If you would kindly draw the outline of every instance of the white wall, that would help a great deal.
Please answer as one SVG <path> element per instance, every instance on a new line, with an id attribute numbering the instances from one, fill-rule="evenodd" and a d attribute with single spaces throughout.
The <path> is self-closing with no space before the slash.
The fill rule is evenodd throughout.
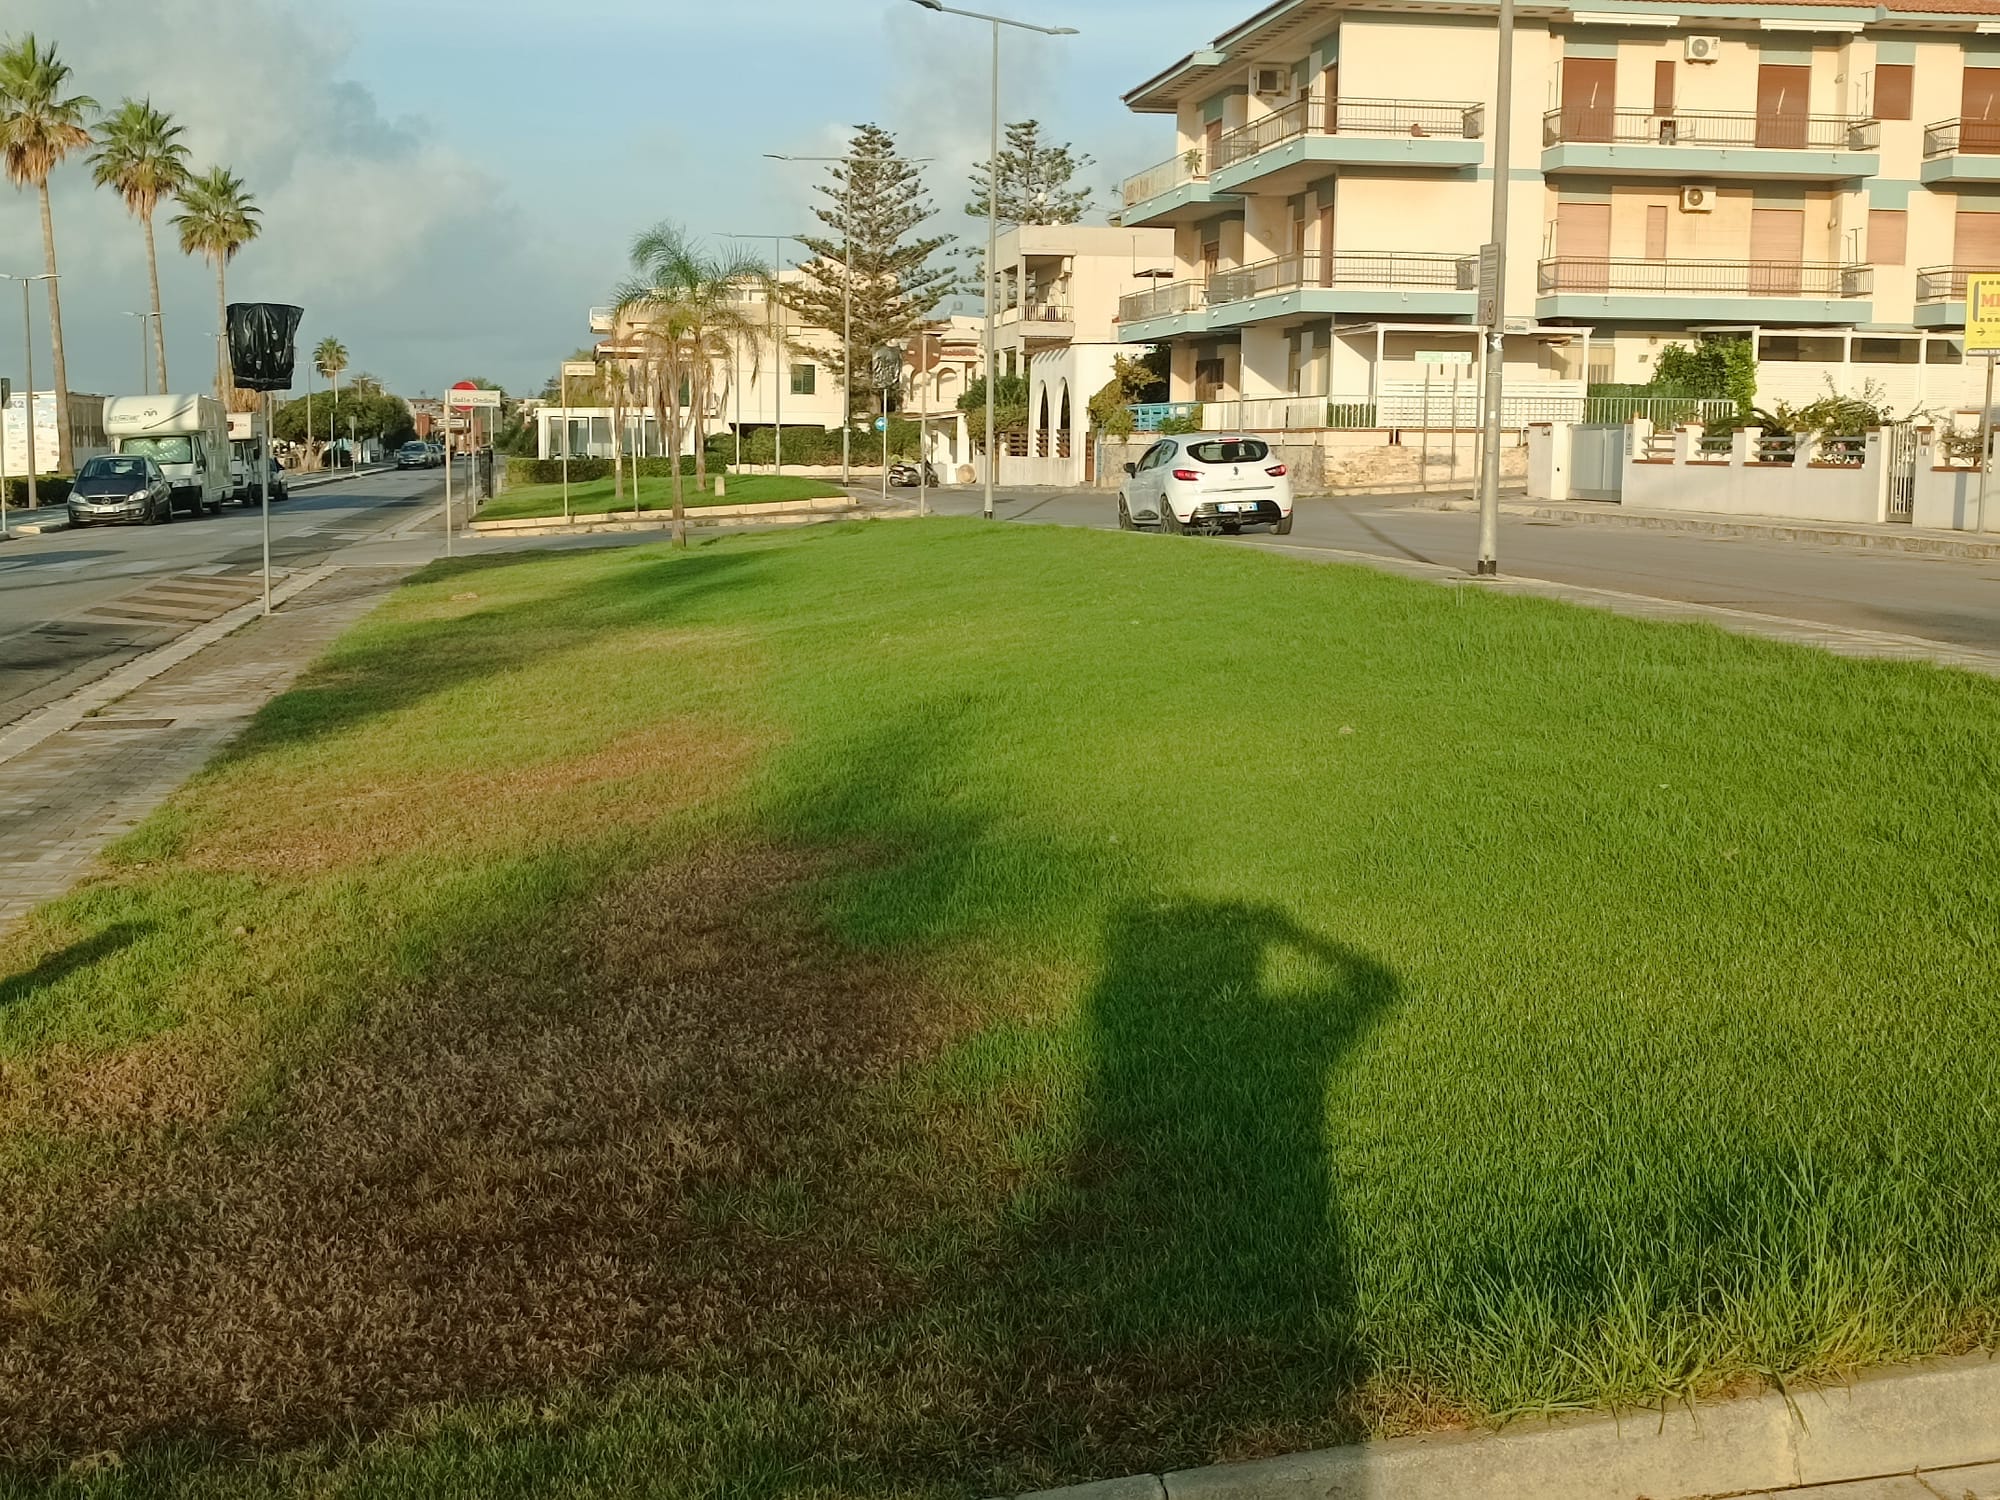
<path id="1" fill-rule="evenodd" d="M 1737 431 L 1732 452 L 1724 459 L 1694 459 L 1692 455 L 1699 428 L 1678 432 L 1674 457 L 1648 458 L 1643 425 L 1628 450 L 1620 502 L 1628 508 L 1779 517 L 1787 519 L 1844 522 L 1881 522 L 1887 519 L 1888 476 L 1880 434 L 1868 433 L 1865 460 L 1860 466 L 1820 465 L 1811 462 L 1809 446 L 1791 465 L 1749 464 L 1747 454 L 1754 451 L 1755 428 Z"/>

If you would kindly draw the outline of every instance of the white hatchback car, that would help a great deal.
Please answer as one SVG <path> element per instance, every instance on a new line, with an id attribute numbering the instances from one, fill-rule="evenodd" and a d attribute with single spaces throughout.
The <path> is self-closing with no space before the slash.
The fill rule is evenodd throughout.
<path id="1" fill-rule="evenodd" d="M 1127 477 L 1120 489 L 1118 522 L 1122 530 L 1150 523 L 1169 533 L 1235 533 L 1250 525 L 1272 524 L 1279 535 L 1292 532 L 1294 489 L 1286 465 L 1274 458 L 1267 442 L 1244 434 L 1205 432 L 1160 438 L 1136 463 L 1126 465 Z"/>

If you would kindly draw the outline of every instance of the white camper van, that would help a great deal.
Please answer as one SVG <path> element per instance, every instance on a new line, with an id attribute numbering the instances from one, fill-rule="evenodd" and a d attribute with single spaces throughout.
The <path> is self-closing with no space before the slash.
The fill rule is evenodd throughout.
<path id="1" fill-rule="evenodd" d="M 112 397 L 104 403 L 104 427 L 113 449 L 118 454 L 153 458 L 172 484 L 174 508 L 189 513 L 217 513 L 233 492 L 228 428 L 222 404 L 212 397 L 191 395 Z"/>
<path id="2" fill-rule="evenodd" d="M 231 496 L 238 504 L 247 505 L 255 503 L 259 495 L 256 480 L 262 455 L 262 417 L 260 413 L 231 412 L 226 415 L 230 442 Z"/>

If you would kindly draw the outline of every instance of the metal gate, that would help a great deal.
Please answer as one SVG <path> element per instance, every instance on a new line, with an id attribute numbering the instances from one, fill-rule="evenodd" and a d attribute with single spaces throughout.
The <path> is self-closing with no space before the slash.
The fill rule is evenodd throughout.
<path id="1" fill-rule="evenodd" d="M 1629 428 L 1621 424 L 1579 424 L 1572 429 L 1570 492 L 1574 498 L 1614 502 L 1620 502 Z"/>
<path id="2" fill-rule="evenodd" d="M 1885 460 L 1888 472 L 1887 521 L 1894 523 L 1911 523 L 1913 518 L 1917 449 L 1915 426 L 1911 422 L 1887 423 L 1882 430 Z"/>

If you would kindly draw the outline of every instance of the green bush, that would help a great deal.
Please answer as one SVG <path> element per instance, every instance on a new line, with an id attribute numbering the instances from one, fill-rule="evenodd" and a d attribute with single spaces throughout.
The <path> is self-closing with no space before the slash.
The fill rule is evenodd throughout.
<path id="1" fill-rule="evenodd" d="M 1158 434 L 1175 435 L 1196 433 L 1202 430 L 1204 413 L 1202 406 L 1196 403 L 1186 415 L 1171 415 L 1162 420 L 1157 429 Z"/>
<path id="2" fill-rule="evenodd" d="M 65 476 L 39 476 L 37 480 L 37 498 L 43 508 L 65 502 L 72 486 L 72 478 Z M 28 502 L 28 484 L 25 476 L 10 476 L 6 482 L 6 499 L 9 508 L 26 509 Z"/>
<path id="3" fill-rule="evenodd" d="M 507 480 L 510 487 L 562 483 L 564 476 L 564 464 L 561 459 L 513 458 L 508 461 Z M 610 459 L 572 458 L 567 465 L 568 480 L 574 484 L 610 478 L 613 472 Z M 672 474 L 671 461 L 663 456 L 638 459 L 637 470 L 641 478 L 668 478 Z M 682 475 L 692 476 L 697 472 L 693 455 L 685 455 L 680 461 Z M 711 458 L 708 468 L 711 476 L 727 470 Z"/>

